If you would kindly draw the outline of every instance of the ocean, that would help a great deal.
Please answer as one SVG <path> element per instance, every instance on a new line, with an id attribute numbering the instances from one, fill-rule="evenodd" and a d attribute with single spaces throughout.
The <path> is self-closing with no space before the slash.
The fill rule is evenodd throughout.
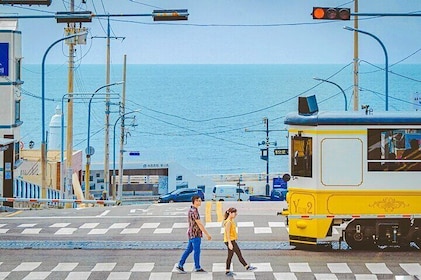
<path id="1" fill-rule="evenodd" d="M 175 162 L 198 174 L 266 173 L 266 161 L 260 159 L 261 148 L 258 144 L 266 140 L 266 126 L 263 122 L 263 118 L 269 119 L 269 140 L 272 144 L 269 156 L 270 173 L 285 173 L 288 169 L 287 156 L 273 155 L 273 148 L 286 148 L 288 141 L 283 120 L 287 113 L 297 110 L 298 96 L 316 95 L 320 111 L 344 111 L 344 97 L 339 88 L 331 84 L 314 80 L 315 76 L 334 82 L 344 90 L 348 100 L 347 109 L 353 110 L 352 88 L 353 84 L 353 64 L 344 65 L 131 65 L 127 66 L 126 112 L 141 110 L 129 116 L 136 116 L 135 126 L 127 126 L 125 146 L 125 151 L 140 151 L 140 156 L 130 156 L 126 152 L 124 162 L 137 162 L 160 163 Z M 30 140 L 35 141 L 35 148 L 39 148 L 41 143 L 41 65 L 23 65 L 22 73 L 23 87 L 21 106 L 21 140 L 27 148 Z M 389 111 L 416 110 L 412 100 L 415 92 L 421 92 L 421 65 L 398 64 L 389 67 Z M 361 62 L 359 74 L 360 97 L 359 104 L 369 105 L 374 111 L 383 111 L 385 107 L 385 75 L 382 65 L 372 65 Z M 45 81 L 46 111 L 46 128 L 57 106 L 61 107 L 61 99 L 67 92 L 67 65 L 46 65 Z M 105 65 L 81 65 L 75 66 L 74 93 L 91 93 L 105 84 Z M 96 149 L 91 163 L 104 162 L 104 136 L 105 100 L 95 99 L 92 104 L 90 144 Z M 86 150 L 87 141 L 88 99 L 74 99 L 74 149 Z M 116 136 L 116 152 L 119 148 L 118 99 L 112 99 L 110 118 L 110 165 L 112 165 L 113 127 L 117 123 Z M 111 65 L 111 82 L 122 81 L 122 65 Z M 111 93 L 116 97 L 121 96 L 122 86 L 112 86 Z M 104 95 L 105 90 L 100 90 L 96 96 Z M 127 119 L 125 124 L 130 124 L 133 120 Z"/>

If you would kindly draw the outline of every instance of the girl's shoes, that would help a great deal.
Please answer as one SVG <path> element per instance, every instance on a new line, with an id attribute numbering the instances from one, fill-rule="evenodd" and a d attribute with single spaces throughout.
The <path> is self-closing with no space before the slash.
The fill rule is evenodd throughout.
<path id="1" fill-rule="evenodd" d="M 252 267 L 254 266 L 249 265 L 246 270 L 249 271 L 253 271 L 257 269 L 257 267 Z"/>
<path id="2" fill-rule="evenodd" d="M 231 271 L 227 271 L 229 272 L 226 272 L 226 276 L 231 277 L 235 276 L 236 274 Z"/>

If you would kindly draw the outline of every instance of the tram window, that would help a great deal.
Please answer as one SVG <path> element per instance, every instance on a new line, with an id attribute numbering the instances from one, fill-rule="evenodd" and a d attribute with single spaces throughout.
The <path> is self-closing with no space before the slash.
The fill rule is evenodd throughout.
<path id="1" fill-rule="evenodd" d="M 312 138 L 306 137 L 293 136 L 291 143 L 292 147 L 291 162 L 291 175 L 296 176 L 308 177 L 312 177 Z"/>
<path id="2" fill-rule="evenodd" d="M 421 129 L 368 129 L 368 143 L 367 147 L 368 171 L 421 171 L 421 152 L 420 148 L 421 144 Z"/>

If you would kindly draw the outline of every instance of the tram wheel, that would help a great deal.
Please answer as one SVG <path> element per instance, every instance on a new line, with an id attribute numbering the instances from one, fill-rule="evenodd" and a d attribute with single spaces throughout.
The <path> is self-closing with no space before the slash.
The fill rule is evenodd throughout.
<path id="1" fill-rule="evenodd" d="M 371 250 L 377 248 L 377 246 L 372 239 L 371 234 L 369 234 L 370 231 L 365 223 L 357 222 L 354 221 L 349 224 L 345 230 L 345 240 L 349 247 L 350 247 L 355 250 Z M 356 227 L 360 228 L 357 232 Z"/>

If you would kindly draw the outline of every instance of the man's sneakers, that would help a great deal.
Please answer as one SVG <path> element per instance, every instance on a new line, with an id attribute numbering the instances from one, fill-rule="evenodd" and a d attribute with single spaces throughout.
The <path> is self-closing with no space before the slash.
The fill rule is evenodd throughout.
<path id="1" fill-rule="evenodd" d="M 187 273 L 184 269 L 183 267 L 177 266 L 176 267 L 177 272 L 179 272 L 181 274 L 186 274 Z"/>
<path id="2" fill-rule="evenodd" d="M 204 269 L 200 268 L 200 269 L 195 270 L 195 272 L 201 273 L 205 273 L 206 271 Z"/>
<path id="3" fill-rule="evenodd" d="M 248 271 L 253 271 L 257 269 L 258 268 L 250 265 L 245 269 Z"/>

